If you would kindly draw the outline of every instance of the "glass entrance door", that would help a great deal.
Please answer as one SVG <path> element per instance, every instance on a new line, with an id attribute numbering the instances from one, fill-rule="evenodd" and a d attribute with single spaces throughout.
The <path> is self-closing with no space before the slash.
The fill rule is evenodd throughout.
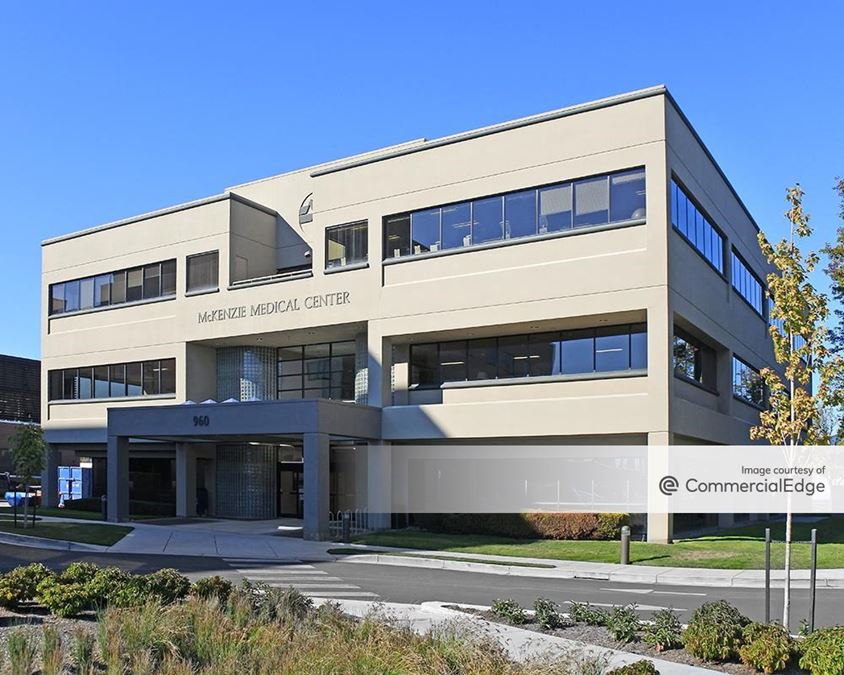
<path id="1" fill-rule="evenodd" d="M 277 481 L 278 489 L 277 512 L 279 517 L 303 518 L 303 462 L 279 462 L 277 466 Z"/>

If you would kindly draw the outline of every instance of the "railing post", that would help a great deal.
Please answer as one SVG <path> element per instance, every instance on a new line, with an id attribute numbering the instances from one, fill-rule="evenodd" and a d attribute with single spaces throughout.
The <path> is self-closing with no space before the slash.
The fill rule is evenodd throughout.
<path id="1" fill-rule="evenodd" d="M 815 622 L 816 584 L 817 560 L 817 529 L 811 529 L 811 554 L 810 577 L 810 598 L 809 621 L 809 626 L 810 632 L 814 632 Z"/>
<path id="2" fill-rule="evenodd" d="M 765 532 L 765 623 L 770 623 L 770 619 L 771 573 L 771 529 L 766 527 Z"/>

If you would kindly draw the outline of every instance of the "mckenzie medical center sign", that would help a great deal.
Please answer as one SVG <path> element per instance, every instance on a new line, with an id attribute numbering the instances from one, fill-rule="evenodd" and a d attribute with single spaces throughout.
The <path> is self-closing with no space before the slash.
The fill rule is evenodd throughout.
<path id="1" fill-rule="evenodd" d="M 345 291 L 332 292 L 256 303 L 248 305 L 236 305 L 200 311 L 197 314 L 197 324 L 203 324 L 255 317 L 269 316 L 273 315 L 345 305 L 350 303 L 350 291 Z"/>

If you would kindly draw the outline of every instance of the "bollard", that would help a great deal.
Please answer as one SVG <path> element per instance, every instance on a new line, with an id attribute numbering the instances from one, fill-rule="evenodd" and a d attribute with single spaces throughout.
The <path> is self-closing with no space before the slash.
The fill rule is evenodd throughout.
<path id="1" fill-rule="evenodd" d="M 101 513 L 103 521 L 107 521 L 107 498 L 104 493 L 101 497 Z"/>
<path id="2" fill-rule="evenodd" d="M 622 565 L 626 565 L 630 564 L 629 552 L 630 546 L 630 527 L 625 525 L 621 529 L 621 557 L 620 562 Z"/>
<path id="3" fill-rule="evenodd" d="M 351 535 L 350 537 L 351 523 L 351 514 L 348 512 L 342 512 L 342 539 L 343 543 L 350 543 Z"/>

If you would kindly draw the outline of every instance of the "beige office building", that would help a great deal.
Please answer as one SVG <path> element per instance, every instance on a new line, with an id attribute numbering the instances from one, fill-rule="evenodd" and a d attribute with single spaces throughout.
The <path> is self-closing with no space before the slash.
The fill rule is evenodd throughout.
<path id="1" fill-rule="evenodd" d="M 303 517 L 306 537 L 327 537 L 330 513 L 365 503 L 375 522 L 385 527 L 402 507 L 391 489 L 391 449 L 409 443 L 710 444 L 745 443 L 763 400 L 758 370 L 772 362 L 763 282 L 767 268 L 756 243 L 758 226 L 665 87 L 656 87 L 433 140 L 420 140 L 228 188 L 219 195 L 47 240 L 43 245 L 42 420 L 51 448 L 51 464 L 83 459 L 94 465 L 95 492 L 107 492 L 109 519 L 124 519 L 136 502 L 166 504 L 180 517 L 201 513 L 224 518 Z M 663 513 L 646 519 L 650 540 L 669 538 L 673 521 Z M 674 528 L 691 530 L 705 523 L 678 516 Z M 53 494 L 49 470 L 45 482 L 48 502 Z"/>

